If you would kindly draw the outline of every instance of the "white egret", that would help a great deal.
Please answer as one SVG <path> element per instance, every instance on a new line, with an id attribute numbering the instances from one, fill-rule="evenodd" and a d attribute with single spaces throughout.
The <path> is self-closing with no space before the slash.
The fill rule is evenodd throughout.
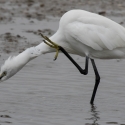
<path id="1" fill-rule="evenodd" d="M 60 20 L 59 27 L 59 28 L 55 34 L 49 38 L 43 36 L 45 40 L 45 41 L 35 47 L 32 47 L 27 49 L 23 52 L 18 55 L 17 56 L 8 58 L 2 66 L 1 68 L 0 75 L 0 81 L 2 81 L 6 80 L 15 74 L 22 68 L 31 60 L 42 54 L 44 54 L 54 52 L 57 50 L 56 57 L 57 59 L 58 52 L 59 50 L 63 52 L 78 69 L 82 74 L 87 75 L 88 71 L 88 63 L 90 58 L 95 74 L 95 85 L 90 103 L 93 104 L 96 92 L 97 89 L 100 81 L 100 77 L 95 64 L 94 60 L 95 58 L 102 59 L 118 59 L 125 58 L 125 28 L 120 25 L 117 23 L 107 18 L 100 15 L 82 10 L 72 10 L 65 13 Z M 68 53 L 75 54 L 84 57 L 86 57 L 86 62 L 84 71 L 75 61 L 74 61 Z"/>

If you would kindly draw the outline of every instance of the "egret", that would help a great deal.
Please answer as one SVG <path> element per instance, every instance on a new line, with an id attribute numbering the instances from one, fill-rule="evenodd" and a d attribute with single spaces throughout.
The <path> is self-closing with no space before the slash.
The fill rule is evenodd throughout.
<path id="1" fill-rule="evenodd" d="M 90 103 L 93 104 L 97 89 L 100 82 L 100 76 L 96 67 L 94 59 L 118 59 L 125 58 L 125 28 L 123 27 L 119 24 L 107 18 L 100 15 L 82 10 L 75 9 L 77 10 L 71 10 L 67 12 L 62 16 L 60 20 L 59 27 L 56 33 L 49 38 L 43 35 L 42 36 L 45 40 L 37 46 L 29 48 L 24 51 L 18 55 L 14 57 L 9 57 L 1 67 L 0 76 L 0 81 L 2 81 L 6 80 L 11 77 L 24 67 L 28 62 L 37 57 L 43 54 L 54 52 L 56 52 L 55 59 L 57 58 L 58 54 L 59 50 L 60 51 L 65 54 L 68 58 L 76 67 L 80 72 L 81 74 L 86 75 L 87 75 L 88 71 L 88 64 L 90 59 L 91 61 L 95 75 L 95 83 Z M 81 56 L 81 57 L 85 57 L 85 69 L 82 69 L 76 62 L 69 54 L 69 53 Z"/>

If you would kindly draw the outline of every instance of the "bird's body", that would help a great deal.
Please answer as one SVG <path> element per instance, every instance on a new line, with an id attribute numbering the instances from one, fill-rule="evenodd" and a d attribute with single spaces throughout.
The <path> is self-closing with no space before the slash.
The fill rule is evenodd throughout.
<path id="1" fill-rule="evenodd" d="M 88 60 L 90 57 L 95 72 L 96 78 L 96 84 L 99 84 L 100 78 L 93 59 L 97 58 L 102 59 L 118 59 L 125 58 L 125 28 L 120 25 L 117 23 L 107 18 L 94 13 L 89 12 L 82 10 L 72 10 L 65 13 L 60 20 L 59 27 L 57 31 L 54 35 L 50 37 L 50 40 L 62 47 L 62 52 L 66 53 L 63 50 L 63 48 L 68 52 L 67 54 L 65 54 L 73 63 L 79 70 L 81 70 L 77 64 L 68 56 L 68 54 L 69 53 L 75 54 L 80 56 L 87 57 L 86 60 L 86 66 L 84 71 L 79 71 L 86 75 L 87 72 L 88 74 Z M 0 74 L 2 74 L 0 77 L 1 81 L 3 81 L 9 78 L 15 74 L 31 60 L 42 54 L 51 53 L 51 52 L 55 52 L 55 50 L 43 42 L 35 47 L 33 47 L 29 48 L 17 56 L 13 57 L 14 58 L 9 58 L 1 68 L 1 70 Z M 91 97 L 94 98 L 95 95 Z M 93 99 L 92 100 L 92 104 L 94 99 Z M 96 87 L 94 91 L 96 91 Z"/>
<path id="2" fill-rule="evenodd" d="M 64 48 L 70 53 L 76 54 L 81 56 L 85 56 L 87 55 L 92 58 L 107 59 L 114 59 L 125 58 L 125 28 L 123 27 L 119 24 L 107 18 L 94 13 L 92 13 L 82 10 L 73 10 L 69 11 L 63 15 L 60 21 L 59 28 L 56 33 L 52 36 L 49 38 L 53 41 Z M 44 43 L 43 44 L 36 46 L 41 49 Z M 50 49 L 45 49 L 45 54 L 47 51 L 51 51 L 51 47 Z"/>

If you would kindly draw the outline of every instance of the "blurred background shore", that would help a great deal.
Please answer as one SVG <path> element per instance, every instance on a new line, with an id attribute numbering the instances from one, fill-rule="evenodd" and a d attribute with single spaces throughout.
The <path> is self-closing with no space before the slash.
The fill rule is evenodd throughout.
<path id="1" fill-rule="evenodd" d="M 27 37 L 31 34 L 35 36 L 40 32 L 44 32 L 45 34 L 50 36 L 51 35 L 57 30 L 59 18 L 67 11 L 71 10 L 72 9 L 81 9 L 100 14 L 101 15 L 108 17 L 113 20 L 121 24 L 121 25 L 125 25 L 125 4 L 124 0 L 67 0 L 39 0 L 0 0 L 0 24 L 1 28 L 0 33 L 0 43 L 3 44 L 0 50 L 5 52 L 8 53 L 17 51 L 21 52 L 25 48 L 38 44 L 40 41 L 36 39 L 36 41 L 34 40 L 33 42 Z M 29 29 L 27 28 L 22 31 L 29 35 L 25 36 L 23 33 L 22 35 L 17 32 L 20 28 L 21 27 L 27 27 L 28 24 L 32 27 L 38 23 L 39 23 L 44 20 L 57 22 L 55 28 L 43 27 L 43 23 L 42 22 L 40 26 L 39 24 L 39 28 L 31 28 Z M 14 26 L 16 27 L 14 30 Z M 22 44 L 19 42 L 20 40 Z"/>

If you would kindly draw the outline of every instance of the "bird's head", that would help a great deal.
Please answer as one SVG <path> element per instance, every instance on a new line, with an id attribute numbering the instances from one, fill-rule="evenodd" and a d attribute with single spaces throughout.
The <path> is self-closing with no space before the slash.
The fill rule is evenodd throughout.
<path id="1" fill-rule="evenodd" d="M 9 57 L 1 67 L 0 74 L 0 82 L 4 81 L 8 79 L 14 75 L 19 71 L 31 60 L 37 57 L 38 56 L 42 54 L 34 47 L 30 47 L 32 48 L 27 49 L 18 55 L 17 56 Z"/>
<path id="2" fill-rule="evenodd" d="M 19 70 L 18 68 L 17 70 L 17 65 L 15 59 L 15 57 L 9 57 L 1 67 L 0 74 L 0 82 L 2 82 L 8 79 L 18 72 Z"/>

